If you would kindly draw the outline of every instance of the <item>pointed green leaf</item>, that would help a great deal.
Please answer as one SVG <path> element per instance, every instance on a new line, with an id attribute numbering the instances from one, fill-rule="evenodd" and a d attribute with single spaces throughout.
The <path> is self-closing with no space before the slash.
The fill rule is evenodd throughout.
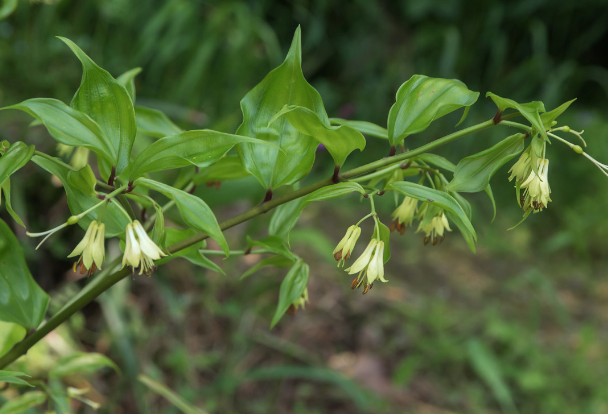
<path id="1" fill-rule="evenodd" d="M 342 166 L 349 154 L 356 149 L 363 151 L 366 143 L 365 139 L 361 133 L 354 129 L 348 126 L 331 126 L 328 121 L 326 124 L 315 112 L 307 108 L 295 105 L 286 105 L 269 121 L 269 126 L 282 117 L 286 118 L 292 126 L 305 135 L 311 136 L 325 146 L 325 147 L 332 156 L 337 166 Z"/>
<path id="2" fill-rule="evenodd" d="M 495 220 L 497 211 L 496 204 L 493 194 L 490 184 L 489 183 L 485 190 L 486 193 L 490 199 L 493 209 L 493 217 L 491 222 L 493 222 Z"/>
<path id="3" fill-rule="evenodd" d="M 430 153 L 426 153 L 418 156 L 413 159 L 417 160 L 421 160 L 425 162 L 448 171 L 455 172 L 456 166 L 452 162 L 441 156 L 434 154 Z"/>
<path id="4" fill-rule="evenodd" d="M 490 180 L 497 170 L 523 150 L 524 144 L 523 140 L 525 135 L 518 133 L 504 139 L 490 148 L 473 155 L 466 157 L 459 162 L 454 173 L 454 177 L 447 187 L 447 190 L 461 192 L 477 192 L 485 190 L 489 184 Z"/>
<path id="5" fill-rule="evenodd" d="M 64 164 L 60 159 L 54 158 L 45 158 L 35 155 L 32 159 L 32 161 L 50 173 L 56 176 L 62 183 L 68 199 L 68 205 L 72 214 L 77 215 L 99 203 L 100 200 L 95 196 L 88 196 L 80 190 L 72 186 L 68 178 L 69 171 L 75 171 Z M 124 233 L 127 225 L 130 221 L 124 214 L 116 204 L 113 202 L 107 205 L 102 221 L 106 226 L 105 236 L 108 238 Z M 94 210 L 78 221 L 78 225 L 86 231 L 92 220 L 97 220 L 104 209 L 100 208 Z"/>
<path id="6" fill-rule="evenodd" d="M 25 225 L 21 219 L 18 215 L 13 209 L 11 203 L 11 191 L 10 178 L 7 178 L 3 184 L 0 187 L 1 192 L 4 194 L 6 210 L 16 222 L 25 228 Z M 1 204 L 1 198 L 0 201 Z"/>
<path id="7" fill-rule="evenodd" d="M 0 370 L 0 382 L 10 383 L 20 385 L 26 385 L 24 386 L 35 387 L 26 381 L 18 377 L 29 377 L 31 376 L 21 372 L 7 371 Z"/>
<path id="8" fill-rule="evenodd" d="M 33 156 L 35 149 L 34 145 L 28 146 L 22 142 L 15 142 L 0 158 L 0 183 L 4 183 L 12 174 L 24 166 Z"/>
<path id="9" fill-rule="evenodd" d="M 332 124 L 348 126 L 366 135 L 377 138 L 384 139 L 388 139 L 388 130 L 385 128 L 370 122 L 365 121 L 351 120 L 347 120 L 339 118 L 330 118 L 330 121 Z"/>
<path id="10" fill-rule="evenodd" d="M 244 167 L 240 159 L 237 155 L 227 155 L 214 164 L 205 168 L 193 177 L 193 182 L 196 184 L 213 181 L 220 181 L 237 179 L 246 177 L 250 175 Z"/>
<path id="11" fill-rule="evenodd" d="M 462 81 L 437 78 L 432 78 L 422 75 L 414 75 L 399 88 L 396 97 L 396 101 L 390 110 L 388 120 L 388 133 L 390 145 L 396 145 L 408 136 L 423 131 L 435 120 L 462 107 L 467 107 L 473 105 L 479 96 L 479 92 L 470 91 Z"/>
<path id="12" fill-rule="evenodd" d="M 83 67 L 83 74 L 80 86 L 72 101 L 71 106 L 75 109 L 88 115 L 99 124 L 104 131 L 117 156 L 116 169 L 116 174 L 120 174 L 127 166 L 129 162 L 132 148 L 136 133 L 136 125 L 133 104 L 127 90 L 106 71 L 100 67 L 92 60 L 73 42 L 67 38 L 59 37 L 59 39 L 66 43 L 81 62 Z"/>
<path id="13" fill-rule="evenodd" d="M 135 106 L 135 113 L 137 129 L 139 133 L 154 137 L 161 138 L 167 136 L 177 135 L 183 132 L 183 130 L 177 126 L 162 112 L 155 109 L 138 106 Z"/>
<path id="14" fill-rule="evenodd" d="M 387 226 L 380 222 L 378 224 L 379 233 L 379 237 L 382 242 L 384 242 L 383 263 L 387 263 L 390 259 L 391 255 L 390 246 L 390 230 Z"/>
<path id="15" fill-rule="evenodd" d="M 116 80 L 125 88 L 129 95 L 133 104 L 135 103 L 136 97 L 136 91 L 134 81 L 135 77 L 142 71 L 142 68 L 136 67 L 118 76 Z"/>
<path id="16" fill-rule="evenodd" d="M 83 374 L 92 373 L 102 368 L 109 367 L 118 372 L 120 371 L 116 364 L 104 355 L 97 353 L 89 353 L 79 352 L 62 358 L 54 364 L 49 373 L 49 378 L 61 378 L 69 375 L 78 374 Z"/>
<path id="17" fill-rule="evenodd" d="M 287 239 L 290 231 L 296 223 L 303 208 L 300 209 L 303 199 L 299 198 L 278 206 L 274 211 L 269 224 L 268 233 L 273 236 L 278 236 L 284 239 Z"/>
<path id="18" fill-rule="evenodd" d="M 299 298 L 300 298 L 307 286 L 310 272 L 309 266 L 300 259 L 293 266 L 285 277 L 280 288 L 278 305 L 271 323 L 271 329 L 275 326 L 292 303 Z"/>
<path id="19" fill-rule="evenodd" d="M 9 401 L 3 405 L 0 409 L 0 414 L 20 414 L 24 413 L 28 410 L 44 403 L 48 399 L 45 393 L 41 391 L 32 391 L 24 394 L 16 398 Z"/>
<path id="20" fill-rule="evenodd" d="M 540 117 L 545 129 L 550 129 L 552 125 L 553 121 L 563 113 L 577 98 L 571 100 L 564 103 L 558 107 L 548 112 L 540 114 Z"/>
<path id="21" fill-rule="evenodd" d="M 203 168 L 219 161 L 235 144 L 246 143 L 253 145 L 261 144 L 263 146 L 273 145 L 264 141 L 244 136 L 230 134 L 209 130 L 197 130 L 184 132 L 178 135 L 161 138 L 143 150 L 133 162 L 131 170 L 130 180 L 133 180 L 148 172 L 160 171 L 189 166 L 196 166 Z"/>
<path id="22" fill-rule="evenodd" d="M 77 171 L 68 171 L 67 176 L 68 183 L 75 189 L 80 191 L 86 195 L 90 197 L 95 195 L 96 178 L 89 164 L 86 166 Z"/>
<path id="23" fill-rule="evenodd" d="M 541 120 L 540 113 L 545 112 L 544 104 L 539 101 L 535 101 L 523 104 L 518 103 L 515 101 L 507 98 L 503 98 L 490 92 L 486 92 L 486 97 L 490 97 L 501 111 L 503 111 L 508 108 L 514 109 L 520 112 L 531 124 L 537 133 L 540 133 L 544 140 L 548 140 L 545 128 Z"/>
<path id="24" fill-rule="evenodd" d="M 66 105 L 59 100 L 47 98 L 33 98 L 14 105 L 2 108 L 2 110 L 9 109 L 15 109 L 23 111 L 40 120 L 54 139 L 63 144 L 73 146 L 80 146 L 88 148 L 95 152 L 98 156 L 106 158 L 111 162 L 116 163 L 117 157 L 117 153 L 110 143 L 108 138 L 105 133 L 97 123 L 86 114 L 81 112 Z"/>
<path id="25" fill-rule="evenodd" d="M 206 233 L 218 243 L 226 254 L 229 255 L 229 248 L 221 229 L 213 212 L 203 200 L 186 192 L 153 180 L 140 178 L 134 183 L 158 192 L 175 201 L 179 211 L 186 224 L 195 229 Z"/>
<path id="26" fill-rule="evenodd" d="M 43 320 L 50 297 L 40 288 L 31 275 L 25 261 L 22 250 L 15 236 L 5 222 L 0 219 L 0 320 L 8 322 L 16 323 L 29 329 L 36 329 Z"/>
<path id="27" fill-rule="evenodd" d="M 313 138 L 300 132 L 285 119 L 280 119 L 269 126 L 270 119 L 286 105 L 298 105 L 314 111 L 324 124 L 330 124 L 318 92 L 306 82 L 301 69 L 301 36 L 299 26 L 295 33 L 291 47 L 284 63 L 272 71 L 240 101 L 243 114 L 243 122 L 237 130 L 237 134 L 260 139 L 277 145 L 273 147 L 244 143 L 237 147 L 237 151 L 246 169 L 267 189 L 273 189 L 296 182 L 308 174 L 313 165 L 317 143 Z"/>
<path id="28" fill-rule="evenodd" d="M 431 206 L 439 207 L 449 212 L 453 213 L 453 221 L 459 228 L 472 250 L 475 251 L 476 233 L 467 215 L 458 202 L 452 196 L 445 192 L 430 188 L 410 182 L 404 181 L 403 182 L 393 183 L 389 187 L 403 194 L 425 202 L 429 202 Z M 424 215 L 429 217 L 429 214 Z"/>

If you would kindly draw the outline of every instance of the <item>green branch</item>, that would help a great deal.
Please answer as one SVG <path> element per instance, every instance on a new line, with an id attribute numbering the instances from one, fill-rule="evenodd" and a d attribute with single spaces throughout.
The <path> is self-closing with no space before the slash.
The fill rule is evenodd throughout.
<path id="1" fill-rule="evenodd" d="M 108 265 L 74 298 L 37 330 L 30 334 L 21 342 L 17 344 L 6 354 L 0 358 L 0 369 L 2 369 L 25 353 L 42 338 L 95 298 L 131 273 L 128 267 L 109 274 L 121 262 L 119 257 Z M 493 119 L 459 131 L 438 139 L 411 151 L 367 164 L 343 173 L 339 178 L 346 180 L 359 176 L 427 152 L 467 135 L 495 126 Z M 307 195 L 323 187 L 332 185 L 334 182 L 331 177 L 264 203 L 219 224 L 222 231 L 226 230 L 239 224 L 269 211 L 278 206 Z M 172 245 L 167 248 L 169 253 L 174 253 L 208 238 L 206 233 L 198 233 L 190 237 Z M 502 118 L 506 119 L 519 114 L 518 113 Z"/>

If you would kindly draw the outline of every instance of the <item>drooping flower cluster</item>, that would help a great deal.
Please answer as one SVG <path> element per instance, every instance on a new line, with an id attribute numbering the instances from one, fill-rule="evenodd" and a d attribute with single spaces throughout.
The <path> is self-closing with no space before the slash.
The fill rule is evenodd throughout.
<path id="1" fill-rule="evenodd" d="M 345 270 L 350 274 L 358 274 L 351 284 L 352 289 L 358 288 L 363 285 L 364 287 L 363 294 L 365 294 L 373 287 L 373 283 L 377 280 L 384 282 L 388 282 L 384 278 L 384 242 L 378 239 L 373 238 L 359 258 L 354 262 L 352 266 Z"/>
<path id="2" fill-rule="evenodd" d="M 445 238 L 445 231 L 451 231 L 447 218 L 444 211 L 442 211 L 430 220 L 427 225 L 422 226 L 423 222 L 421 222 L 416 232 L 424 231 L 425 233 L 424 244 L 427 245 L 430 241 L 434 246 L 438 242 L 442 242 Z"/>
<path id="3" fill-rule="evenodd" d="M 521 197 L 520 201 L 522 208 L 526 211 L 532 209 L 535 211 L 542 211 L 542 209 L 547 207 L 547 203 L 551 201 L 550 196 L 551 191 L 548 180 L 549 159 L 538 159 L 538 174 L 533 171 L 530 172 L 527 179 L 521 184 L 521 188 L 526 190 Z"/>
<path id="4" fill-rule="evenodd" d="M 155 261 L 166 255 L 150 238 L 145 230 L 139 221 L 135 220 L 126 226 L 126 238 L 125 249 L 122 262 L 122 267 L 129 264 L 134 272 L 136 268 L 140 269 L 139 275 L 143 273 L 149 276 L 156 270 Z"/>
<path id="5" fill-rule="evenodd" d="M 418 208 L 418 200 L 410 197 L 406 196 L 402 203 L 397 208 L 392 215 L 393 221 L 390 227 L 390 231 L 396 230 L 402 235 L 406 232 L 406 227 L 411 225 L 412 222 L 416 215 Z"/>
<path id="6" fill-rule="evenodd" d="M 338 244 L 334 250 L 333 253 L 335 260 L 338 261 L 338 267 L 343 266 L 345 260 L 349 260 L 350 256 L 361 233 L 361 228 L 356 225 L 353 225 L 348 228 L 346 233 L 342 240 Z"/>
<path id="7" fill-rule="evenodd" d="M 89 226 L 83 238 L 68 257 L 80 256 L 73 266 L 73 271 L 77 272 L 80 266 L 80 274 L 86 274 L 90 277 L 97 269 L 101 270 L 101 266 L 105 258 L 105 224 L 92 221 Z"/>

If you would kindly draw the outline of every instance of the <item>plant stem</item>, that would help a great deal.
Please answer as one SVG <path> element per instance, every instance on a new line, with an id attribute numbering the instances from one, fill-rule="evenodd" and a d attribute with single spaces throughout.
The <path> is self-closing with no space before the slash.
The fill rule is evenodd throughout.
<path id="1" fill-rule="evenodd" d="M 95 298 L 131 273 L 130 269 L 125 268 L 109 274 L 120 262 L 120 258 L 117 258 L 102 271 L 76 296 L 44 324 L 21 342 L 17 344 L 6 354 L 0 358 L 0 369 L 2 369 L 25 353 L 42 338 Z M 347 180 L 427 152 L 470 134 L 495 126 L 494 119 L 469 127 L 433 141 L 409 152 L 383 159 L 358 167 L 346 172 L 341 175 L 342 180 Z M 219 228 L 223 231 L 235 226 L 252 218 L 267 212 L 278 206 L 309 194 L 321 188 L 335 184 L 331 177 L 307 186 L 280 197 L 265 202 L 247 211 L 219 224 Z M 209 238 L 207 234 L 201 232 L 168 247 L 168 253 L 174 253 Z M 515 117 L 518 114 L 510 114 Z M 499 124 L 505 123 L 502 120 Z"/>
<path id="2" fill-rule="evenodd" d="M 257 250 L 248 251 L 246 250 L 231 250 L 230 255 L 239 255 L 260 254 L 264 254 L 275 253 L 271 250 L 265 249 L 259 249 Z M 225 255 L 225 252 L 221 250 L 211 250 L 199 249 L 200 253 L 204 255 Z"/>

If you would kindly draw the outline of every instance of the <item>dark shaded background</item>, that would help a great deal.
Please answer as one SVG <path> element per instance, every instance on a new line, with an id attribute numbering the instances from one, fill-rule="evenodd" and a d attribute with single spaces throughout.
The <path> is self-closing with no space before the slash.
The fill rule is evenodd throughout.
<path id="1" fill-rule="evenodd" d="M 515 230 L 507 231 L 522 216 L 504 167 L 492 181 L 499 215 L 491 225 L 492 212 L 484 195 L 472 195 L 474 222 L 481 238 L 477 256 L 470 253 L 456 230 L 441 247 L 423 248 L 420 234 L 392 239 L 393 257 L 387 268 L 389 282 L 364 297 L 348 289 L 350 279 L 336 269 L 330 252 L 347 227 L 368 212 L 356 197 L 308 207 L 292 236 L 292 247 L 311 264 L 310 306 L 268 331 L 284 270 L 270 269 L 239 282 L 239 275 L 262 258 L 254 256 L 217 261 L 226 271 L 225 277 L 176 259 L 152 277 L 124 281 L 70 320 L 69 325 L 32 351 L 24 363 L 26 372 L 43 372 L 65 348 L 56 347 L 60 336 L 71 348 L 104 352 L 124 369 L 121 376 L 108 372 L 78 383 L 94 385 L 90 398 L 104 403 L 101 412 L 175 413 L 175 408 L 135 383 L 138 372 L 155 377 L 196 405 L 217 413 L 541 413 L 608 413 L 607 337 L 608 295 L 606 245 L 607 177 L 556 141 L 548 150 L 553 204 Z M 233 133 L 242 120 L 238 101 L 283 59 L 297 24 L 303 27 L 303 73 L 322 95 L 329 115 L 385 123 L 398 86 L 415 73 L 459 79 L 483 94 L 464 125 L 490 119 L 496 110 L 483 96 L 487 90 L 520 101 L 543 100 L 548 110 L 574 97 L 579 99 L 559 121 L 585 132 L 590 154 L 607 162 L 608 56 L 608 8 L 605 1 L 334 1 L 80 1 L 62 0 L 45 4 L 22 1 L 13 15 L 0 23 L 0 107 L 33 97 L 54 97 L 68 103 L 80 82 L 81 65 L 55 36 L 69 37 L 114 76 L 139 65 L 144 70 L 136 79 L 138 104 L 161 109 L 185 129 L 210 128 Z M 83 232 L 70 227 L 37 252 L 20 227 L 12 225 L 28 254 L 32 273 L 53 298 L 52 312 L 84 283 L 75 281 L 67 256 Z M 30 229 L 47 229 L 62 222 L 69 213 L 63 194 L 36 165 L 29 165 L 13 178 L 13 203 Z M 254 178 L 224 183 L 220 190 L 200 188 L 197 193 L 213 207 L 220 220 L 237 214 L 264 197 Z M 54 155 L 54 142 L 41 127 L 27 128 L 30 118 L 12 111 L 0 113 L 0 139 L 23 140 Z M 512 132 L 496 128 L 438 151 L 453 161 L 488 147 Z M 246 234 L 264 238 L 269 215 L 227 232 L 232 247 L 243 248 Z M 454 114 L 434 123 L 425 133 L 409 138 L 411 148 L 452 131 L 461 114 Z M 354 166 L 386 155 L 386 143 L 370 138 L 365 154 L 354 154 L 349 161 Z M 328 175 L 331 165 L 328 155 L 321 152 L 309 181 Z M 385 223 L 394 207 L 391 196 L 380 205 Z M 119 254 L 115 241 L 107 249 Z M 11 221 L 3 208 L 1 218 Z"/>

